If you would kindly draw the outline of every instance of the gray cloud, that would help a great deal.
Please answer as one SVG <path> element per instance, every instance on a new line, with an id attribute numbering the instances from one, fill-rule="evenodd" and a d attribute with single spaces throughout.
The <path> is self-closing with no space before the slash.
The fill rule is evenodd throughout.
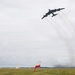
<path id="1" fill-rule="evenodd" d="M 0 0 L 0 36 L 0 66 L 33 66 L 38 63 L 39 63 L 39 59 L 41 61 L 41 65 L 44 66 L 55 66 L 59 65 L 75 66 L 71 64 L 75 62 L 75 61 L 71 61 L 74 60 L 74 43 L 75 45 L 74 38 L 75 37 L 74 35 L 75 31 L 74 33 L 74 13 L 75 11 L 73 10 L 74 8 L 74 3 L 70 4 L 70 0 L 44 0 L 46 1 L 40 0 L 30 0 L 32 1 L 26 0 Z M 60 14 L 54 18 L 47 17 L 49 18 L 42 20 L 41 21 L 41 17 L 47 12 L 49 8 L 54 9 L 52 8 L 57 8 L 59 7 L 63 7 L 67 8 L 63 11 L 58 13 Z M 53 26 L 53 25 L 57 25 L 55 29 Z"/>

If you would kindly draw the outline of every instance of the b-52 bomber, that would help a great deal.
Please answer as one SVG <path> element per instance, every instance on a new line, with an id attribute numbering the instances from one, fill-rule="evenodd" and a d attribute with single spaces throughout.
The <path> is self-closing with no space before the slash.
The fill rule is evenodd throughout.
<path id="1" fill-rule="evenodd" d="M 57 15 L 59 14 L 53 14 L 56 12 L 64 9 L 66 8 L 59 8 L 57 9 L 50 10 L 49 8 L 49 10 L 42 18 L 42 19 L 46 17 L 51 14 L 52 14 L 52 18 L 53 17 Z"/>

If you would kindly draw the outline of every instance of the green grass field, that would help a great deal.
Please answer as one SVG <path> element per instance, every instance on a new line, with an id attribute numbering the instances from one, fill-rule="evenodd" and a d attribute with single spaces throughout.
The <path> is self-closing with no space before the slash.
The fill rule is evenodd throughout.
<path id="1" fill-rule="evenodd" d="M 36 71 L 35 73 L 33 68 L 26 68 L 22 69 L 22 68 L 17 69 L 13 68 L 9 69 L 10 68 L 1 68 L 0 71 L 0 75 L 75 75 L 75 68 L 38 68 Z"/>

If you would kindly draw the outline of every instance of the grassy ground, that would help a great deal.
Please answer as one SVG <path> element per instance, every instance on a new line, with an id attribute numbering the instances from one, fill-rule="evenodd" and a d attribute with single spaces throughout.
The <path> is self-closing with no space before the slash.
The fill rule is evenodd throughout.
<path id="1" fill-rule="evenodd" d="M 29 68 L 23 69 L 19 68 L 21 69 L 14 69 L 16 68 L 11 69 L 7 68 L 2 68 L 4 69 L 0 69 L 0 75 L 75 75 L 75 68 L 51 68 L 53 69 L 49 68 L 38 68 L 36 72 L 33 71 L 33 68 Z"/>

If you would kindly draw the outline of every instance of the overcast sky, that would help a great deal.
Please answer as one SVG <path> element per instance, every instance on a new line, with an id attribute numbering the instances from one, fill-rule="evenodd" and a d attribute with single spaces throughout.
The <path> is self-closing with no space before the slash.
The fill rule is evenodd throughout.
<path id="1" fill-rule="evenodd" d="M 59 65 L 64 66 L 75 66 L 74 56 L 75 42 L 75 6 L 75 1 L 73 0 L 0 0 L 0 67 L 14 67 L 19 66 L 28 67 L 32 67 L 39 63 L 41 63 L 41 66 L 46 66 L 51 67 Z M 59 8 L 63 7 L 66 9 L 64 10 L 59 11 L 61 12 L 56 12 L 58 15 L 52 18 L 51 15 L 46 18 L 42 19 L 44 20 L 41 19 L 43 15 L 45 15 L 46 12 L 48 12 L 48 9 L 52 9 Z"/>

